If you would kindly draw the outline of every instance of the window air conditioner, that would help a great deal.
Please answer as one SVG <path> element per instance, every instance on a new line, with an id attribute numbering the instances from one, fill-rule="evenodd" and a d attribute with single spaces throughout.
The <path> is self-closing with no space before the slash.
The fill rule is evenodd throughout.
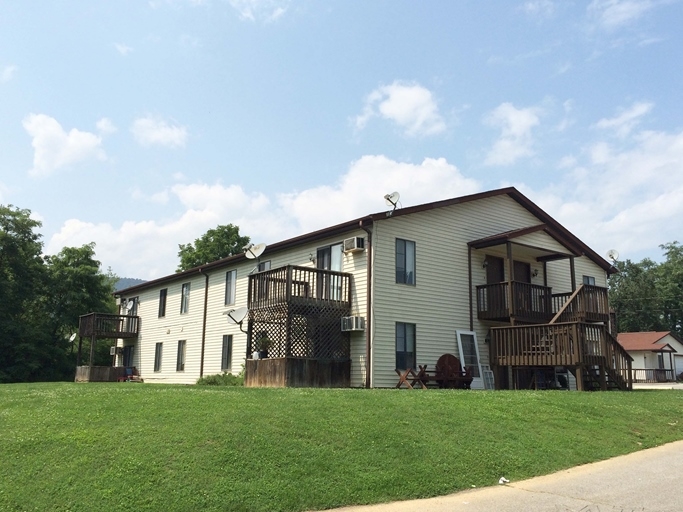
<path id="1" fill-rule="evenodd" d="M 364 251 L 365 247 L 363 242 L 365 241 L 363 237 L 351 237 L 353 238 L 348 238 L 344 240 L 343 244 L 343 248 L 344 252 L 351 253 Z"/>
<path id="2" fill-rule="evenodd" d="M 365 318 L 358 316 L 351 316 L 349 317 L 342 317 L 341 322 L 341 328 L 342 332 L 357 331 L 365 331 Z"/>

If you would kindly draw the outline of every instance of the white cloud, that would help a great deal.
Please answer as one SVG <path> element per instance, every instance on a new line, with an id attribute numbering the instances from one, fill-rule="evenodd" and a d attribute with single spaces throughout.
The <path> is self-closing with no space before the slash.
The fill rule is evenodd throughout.
<path id="1" fill-rule="evenodd" d="M 71 246 L 96 241 L 98 254 L 105 267 L 111 266 L 118 275 L 151 279 L 172 273 L 177 265 L 178 244 L 191 242 L 216 225 L 230 222 L 239 226 L 241 233 L 249 235 L 254 241 L 270 243 L 387 209 L 382 195 L 395 190 L 402 192 L 401 203 L 406 206 L 473 193 L 481 189 L 479 182 L 464 177 L 457 168 L 443 159 L 426 159 L 420 164 L 397 162 L 384 156 L 365 156 L 351 164 L 347 172 L 334 184 L 270 197 L 258 192 L 250 193 L 235 185 L 194 183 L 173 185 L 170 189 L 154 194 L 145 194 L 137 189 L 133 193 L 134 199 L 150 201 L 161 200 L 178 201 L 182 212 L 178 217 L 166 221 L 128 220 L 117 226 L 106 223 L 96 224 L 70 219 L 50 240 L 46 247 L 47 254 L 57 253 L 65 245 Z"/>
<path id="2" fill-rule="evenodd" d="M 133 51 L 133 48 L 125 44 L 121 43 L 114 43 L 114 46 L 119 53 L 124 56 L 126 56 Z"/>
<path id="3" fill-rule="evenodd" d="M 75 128 L 66 133 L 60 124 L 53 118 L 43 114 L 29 114 L 23 121 L 23 127 L 32 138 L 32 145 L 34 149 L 33 168 L 28 171 L 31 176 L 46 176 L 59 169 L 84 161 L 93 159 L 106 160 L 106 154 L 101 147 L 102 139 L 98 136 L 92 133 L 80 131 Z"/>
<path id="4" fill-rule="evenodd" d="M 589 16 L 602 28 L 608 31 L 612 31 L 634 22 L 655 6 L 655 2 L 651 0 L 594 0 L 587 8 Z"/>
<path id="5" fill-rule="evenodd" d="M 524 12 L 529 15 L 536 18 L 549 18 L 553 16 L 556 8 L 555 3 L 549 0 L 534 0 L 532 1 L 526 1 L 521 7 Z"/>
<path id="6" fill-rule="evenodd" d="M 430 91 L 420 84 L 396 81 L 390 85 L 380 87 L 372 92 L 366 99 L 363 113 L 355 118 L 356 129 L 363 129 L 371 118 L 380 117 L 394 122 L 403 130 L 405 135 L 413 137 L 433 135 L 443 132 L 447 126 L 438 111 L 438 107 Z"/>
<path id="7" fill-rule="evenodd" d="M 185 147 L 188 135 L 186 127 L 175 124 L 170 124 L 163 120 L 152 116 L 135 119 L 130 130 L 137 142 L 143 146 L 159 145 L 171 148 Z"/>
<path id="8" fill-rule="evenodd" d="M 634 135 L 627 149 L 620 149 L 603 142 L 596 142 L 585 151 L 587 159 L 582 165 L 578 163 L 557 183 L 547 189 L 532 193 L 532 197 L 551 214 L 601 254 L 612 248 L 619 250 L 623 258 L 645 251 L 652 257 L 656 257 L 655 248 L 660 244 L 680 239 L 680 219 L 683 215 L 683 132 L 673 133 L 643 131 Z"/>
<path id="9" fill-rule="evenodd" d="M 239 14 L 241 20 L 256 21 L 273 22 L 282 17 L 286 12 L 289 6 L 289 0 L 229 0 L 229 3 Z"/>
<path id="10" fill-rule="evenodd" d="M 613 118 L 604 118 L 598 121 L 594 126 L 601 129 L 614 130 L 617 136 L 623 138 L 630 134 L 633 129 L 637 126 L 641 118 L 652 110 L 654 104 L 647 102 L 636 102 L 628 109 L 624 110 L 617 116 Z"/>
<path id="11" fill-rule="evenodd" d="M 113 123 L 109 118 L 104 117 L 97 121 L 96 127 L 101 134 L 105 135 L 115 133 L 117 130 L 116 126 Z"/>
<path id="12" fill-rule="evenodd" d="M 15 76 L 18 69 L 16 65 L 5 65 L 0 72 L 0 83 L 5 83 L 10 81 Z"/>
<path id="13" fill-rule="evenodd" d="M 530 156 L 534 154 L 532 148 L 534 142 L 531 132 L 532 128 L 539 124 L 540 109 L 533 107 L 518 109 L 511 104 L 506 102 L 500 105 L 484 118 L 484 123 L 492 127 L 501 129 L 501 134 L 485 158 L 484 165 L 509 165 L 521 158 Z"/>

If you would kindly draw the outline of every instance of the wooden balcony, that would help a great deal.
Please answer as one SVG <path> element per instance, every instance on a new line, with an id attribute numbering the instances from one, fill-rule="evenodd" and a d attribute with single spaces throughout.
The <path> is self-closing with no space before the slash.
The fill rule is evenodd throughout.
<path id="1" fill-rule="evenodd" d="M 610 316 L 608 296 L 608 289 L 601 287 L 590 285 L 580 285 L 574 293 L 559 294 L 553 295 L 553 311 L 555 315 L 554 321 L 563 322 L 577 321 L 596 322 L 603 322 L 607 324 L 610 322 Z"/>
<path id="2" fill-rule="evenodd" d="M 337 306 L 346 309 L 351 305 L 351 274 L 307 267 L 289 266 L 257 273 L 249 276 L 248 305 L 249 309 L 260 309 L 287 303 L 305 304 L 310 306 L 319 305 Z"/>
<path id="3" fill-rule="evenodd" d="M 79 317 L 79 335 L 84 337 L 109 338 L 134 338 L 138 336 L 140 316 L 119 315 L 100 313 L 90 313 Z"/>
<path id="4" fill-rule="evenodd" d="M 491 329 L 491 364 L 499 366 L 526 367 L 561 366 L 579 368 L 598 367 L 623 389 L 630 389 L 631 375 L 631 358 L 611 334 L 605 325 L 580 322 L 564 322 L 542 325 L 500 327 Z"/>
<path id="5" fill-rule="evenodd" d="M 508 322 L 512 316 L 518 321 L 530 323 L 546 323 L 553 317 L 552 304 L 552 291 L 550 287 L 512 281 L 512 294 L 509 294 L 509 286 L 507 282 L 477 286 L 477 313 L 480 320 Z M 513 301 L 510 306 L 510 297 Z"/>
<path id="6" fill-rule="evenodd" d="M 477 286 L 477 313 L 480 320 L 508 322 L 513 316 L 517 322 L 529 323 L 548 323 L 552 320 L 558 322 L 586 321 L 591 322 L 609 322 L 609 310 L 607 289 L 598 286 L 582 285 L 573 292 L 553 294 L 550 287 L 512 281 L 512 294 L 508 294 L 508 283 L 504 282 L 488 285 Z M 513 300 L 510 308 L 510 296 Z"/>
<path id="7" fill-rule="evenodd" d="M 670 369 L 632 369 L 632 377 L 634 383 L 649 383 L 672 382 L 676 381 L 674 370 Z"/>

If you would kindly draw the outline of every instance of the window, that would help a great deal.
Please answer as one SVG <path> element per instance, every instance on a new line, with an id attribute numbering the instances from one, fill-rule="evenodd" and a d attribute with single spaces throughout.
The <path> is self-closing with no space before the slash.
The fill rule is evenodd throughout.
<path id="1" fill-rule="evenodd" d="M 159 299 L 159 306 L 158 317 L 165 317 L 166 308 L 167 292 L 168 291 L 166 288 L 160 290 Z"/>
<path id="2" fill-rule="evenodd" d="M 179 340 L 178 343 L 177 362 L 177 366 L 176 371 L 184 371 L 185 367 L 186 344 L 186 340 Z"/>
<path id="3" fill-rule="evenodd" d="M 181 296 L 181 302 L 180 313 L 183 314 L 188 313 L 189 307 L 190 283 L 185 283 L 182 285 Z"/>
<path id="4" fill-rule="evenodd" d="M 223 335 L 222 358 L 221 366 L 221 370 L 227 372 L 231 370 L 232 348 L 233 335 Z"/>
<path id="5" fill-rule="evenodd" d="M 154 368 L 154 372 L 158 372 L 161 371 L 162 353 L 162 351 L 163 343 L 156 343 L 155 350 Z"/>
<path id="6" fill-rule="evenodd" d="M 342 268 L 342 264 L 343 246 L 341 242 L 333 245 L 317 249 L 316 258 L 318 269 L 341 272 Z M 324 274 L 319 277 L 317 285 L 318 297 L 323 299 L 340 300 L 342 293 L 342 281 L 341 276 Z"/>
<path id="7" fill-rule="evenodd" d="M 591 276 L 588 276 L 584 275 L 583 278 L 583 283 L 584 285 L 588 285 L 595 286 L 595 277 Z"/>
<path id="8" fill-rule="evenodd" d="M 271 261 L 269 260 L 265 261 L 258 264 L 258 269 L 257 267 L 258 272 L 266 271 L 271 269 Z"/>
<path id="9" fill-rule="evenodd" d="M 396 239 L 396 283 L 415 285 L 415 257 L 416 253 L 415 248 L 415 242 L 401 239 Z"/>
<path id="10" fill-rule="evenodd" d="M 226 273 L 225 296 L 225 305 L 231 305 L 235 303 L 236 281 L 236 270 L 231 270 Z"/>
<path id="11" fill-rule="evenodd" d="M 416 370 L 416 353 L 415 344 L 416 328 L 415 324 L 404 323 L 396 322 L 396 369 L 403 370 L 411 368 Z"/>

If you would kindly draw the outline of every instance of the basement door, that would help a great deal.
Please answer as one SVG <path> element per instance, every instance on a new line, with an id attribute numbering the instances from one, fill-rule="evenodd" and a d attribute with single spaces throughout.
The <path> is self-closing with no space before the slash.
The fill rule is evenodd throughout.
<path id="1" fill-rule="evenodd" d="M 456 330 L 457 343 L 461 362 L 464 368 L 469 368 L 473 379 L 471 386 L 472 389 L 484 389 L 483 375 L 481 366 L 476 333 L 471 331 Z"/>

